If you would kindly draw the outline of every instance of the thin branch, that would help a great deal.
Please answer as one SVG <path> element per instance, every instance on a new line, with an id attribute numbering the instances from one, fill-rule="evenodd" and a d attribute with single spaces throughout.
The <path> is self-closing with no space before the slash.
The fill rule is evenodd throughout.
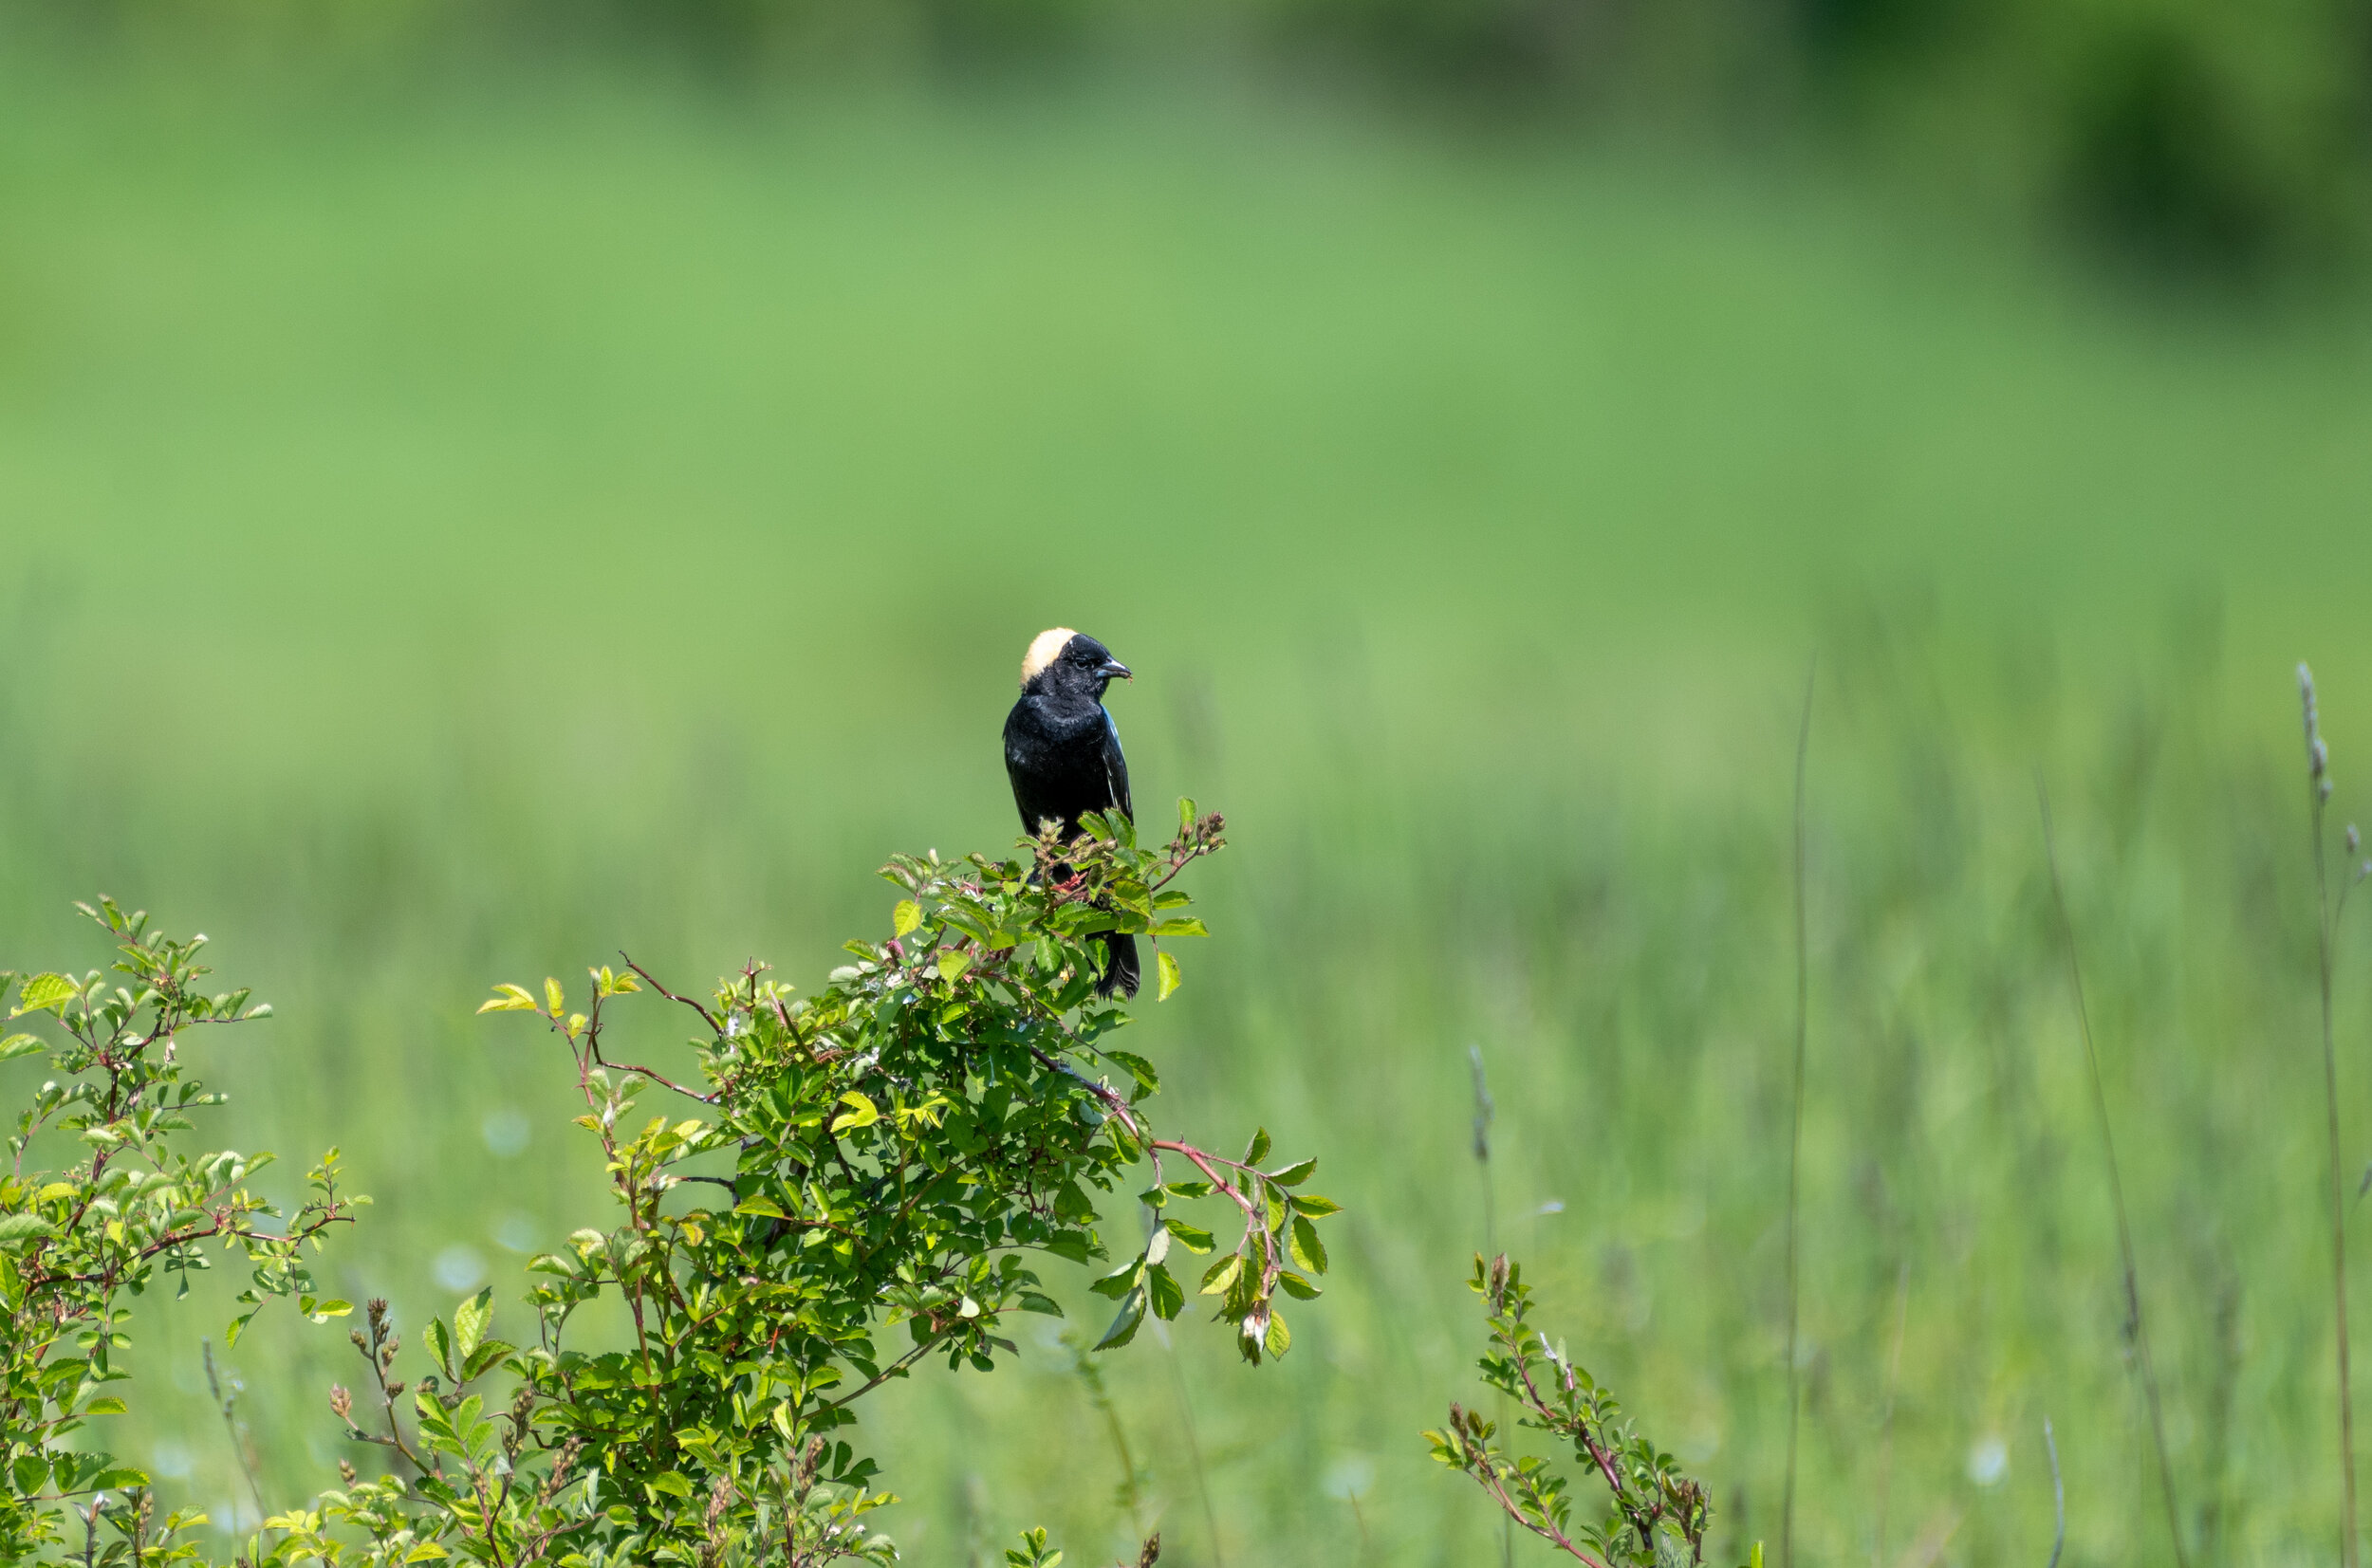
<path id="1" fill-rule="evenodd" d="M 695 999 L 676 995 L 662 985 L 621 950 L 620 956 L 629 968 L 656 992 L 663 998 L 690 1007 L 702 1017 L 713 1034 L 721 1036 L 725 1032 L 709 1009 Z"/>

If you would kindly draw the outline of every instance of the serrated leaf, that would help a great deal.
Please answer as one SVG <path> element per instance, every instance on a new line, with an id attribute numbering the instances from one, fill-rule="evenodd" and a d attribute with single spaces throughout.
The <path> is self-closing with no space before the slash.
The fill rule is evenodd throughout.
<path id="1" fill-rule="evenodd" d="M 1145 1315 L 1147 1304 L 1146 1292 L 1140 1287 L 1131 1291 L 1122 1301 L 1115 1319 L 1093 1349 L 1100 1351 L 1124 1346 L 1133 1338 Z"/>
<path id="2" fill-rule="evenodd" d="M 1129 1052 L 1099 1047 L 1102 1055 L 1129 1073 L 1138 1085 L 1148 1093 L 1158 1093 L 1159 1089 L 1158 1076 L 1152 1063 L 1142 1057 Z"/>
<path id="3" fill-rule="evenodd" d="M 37 1053 L 45 1049 L 45 1043 L 39 1037 L 27 1033 L 20 1033 L 0 1041 L 0 1062 Z"/>
<path id="4" fill-rule="evenodd" d="M 423 1331 L 423 1342 L 432 1358 L 448 1378 L 454 1376 L 451 1332 L 441 1319 L 432 1318 Z"/>
<path id="5" fill-rule="evenodd" d="M 1244 1261 L 1241 1253 L 1232 1253 L 1214 1264 L 1206 1272 L 1199 1286 L 1199 1294 L 1207 1296 L 1224 1294 L 1235 1281 L 1243 1266 Z"/>
<path id="6" fill-rule="evenodd" d="M 1210 1232 L 1174 1218 L 1164 1219 L 1165 1227 L 1177 1244 L 1197 1254 L 1207 1254 L 1214 1248 L 1214 1241 Z"/>
<path id="7" fill-rule="evenodd" d="M 80 1413 L 85 1415 L 110 1415 L 126 1413 L 129 1408 L 121 1397 L 109 1395 L 94 1399 L 81 1409 Z"/>
<path id="8" fill-rule="evenodd" d="M 1319 1195 L 1296 1193 L 1290 1196 L 1291 1207 L 1299 1213 L 1314 1218 L 1328 1216 L 1341 1211 L 1341 1207 L 1332 1200 Z"/>
<path id="9" fill-rule="evenodd" d="M 12 1019 L 29 1012 L 46 1010 L 58 1012 L 81 994 L 80 988 L 73 980 L 64 974 L 46 972 L 34 976 L 24 982 L 19 994 L 19 1002 L 9 1014 Z"/>
<path id="10" fill-rule="evenodd" d="M 36 1213 L 19 1212 L 0 1216 L 0 1244 L 34 1236 L 46 1236 L 51 1233 L 51 1225 Z"/>
<path id="11" fill-rule="evenodd" d="M 879 1109 L 874 1101 L 861 1092 L 849 1091 L 840 1096 L 840 1102 L 851 1108 L 833 1120 L 829 1130 L 836 1134 L 844 1131 L 870 1126 L 880 1119 Z"/>
<path id="12" fill-rule="evenodd" d="M 1173 954 L 1164 950 L 1158 953 L 1158 980 L 1157 1002 L 1165 1001 L 1177 990 L 1181 983 L 1179 968 Z"/>
<path id="13" fill-rule="evenodd" d="M 524 988 L 515 985 L 502 984 L 495 987 L 496 996 L 482 1004 L 476 1011 L 480 1014 L 496 1011 L 536 1011 L 537 1005 L 534 997 Z"/>
<path id="14" fill-rule="evenodd" d="M 953 983 L 972 967 L 973 959 L 971 953 L 959 950 L 951 949 L 940 950 L 936 965 L 943 981 Z"/>
<path id="15" fill-rule="evenodd" d="M 1289 1350 L 1291 1340 L 1289 1331 L 1282 1315 L 1271 1311 L 1263 1342 L 1268 1355 L 1272 1358 L 1280 1357 Z"/>
<path id="16" fill-rule="evenodd" d="M 1156 1316 L 1165 1321 L 1174 1319 L 1182 1308 L 1184 1298 L 1183 1288 L 1162 1264 L 1155 1264 L 1147 1269 L 1147 1282 L 1150 1305 Z"/>
<path id="17" fill-rule="evenodd" d="M 1290 1229 L 1289 1251 L 1296 1262 L 1315 1273 L 1324 1274 L 1328 1265 L 1325 1250 L 1314 1227 L 1308 1219 L 1297 1215 L 1292 1221 Z"/>
<path id="18" fill-rule="evenodd" d="M 550 1014 L 557 1018 L 565 1013 L 565 993 L 561 984 L 556 978 L 547 977 L 545 983 L 545 994 Z"/>
<path id="19" fill-rule="evenodd" d="M 1246 1150 L 1242 1163 L 1248 1166 L 1256 1166 L 1269 1153 L 1271 1147 L 1271 1141 L 1265 1128 L 1259 1128 Z"/>
<path id="20" fill-rule="evenodd" d="M 1187 936 L 1207 936 L 1209 932 L 1203 921 L 1197 917 L 1186 916 L 1157 922 L 1151 928 L 1151 933 L 1158 937 Z"/>
<path id="21" fill-rule="evenodd" d="M 516 1347 L 498 1338 L 482 1341 L 466 1360 L 460 1370 L 462 1382 L 466 1382 L 475 1379 L 514 1353 Z"/>
<path id="22" fill-rule="evenodd" d="M 453 1325 L 455 1354 L 464 1364 L 477 1348 L 491 1319 L 491 1289 L 490 1285 L 456 1307 Z"/>
<path id="23" fill-rule="evenodd" d="M 1306 1180 L 1314 1171 L 1317 1161 L 1313 1158 L 1304 1160 L 1269 1175 L 1269 1180 L 1282 1187 L 1294 1187 Z"/>
<path id="24" fill-rule="evenodd" d="M 771 1200 L 763 1196 L 753 1196 L 738 1202 L 732 1212 L 738 1216 L 771 1218 L 788 1218 L 786 1211 Z"/>
<path id="25" fill-rule="evenodd" d="M 902 938 L 917 929 L 921 922 L 921 913 L 917 901 L 907 899 L 897 902 L 893 913 L 894 937 Z"/>

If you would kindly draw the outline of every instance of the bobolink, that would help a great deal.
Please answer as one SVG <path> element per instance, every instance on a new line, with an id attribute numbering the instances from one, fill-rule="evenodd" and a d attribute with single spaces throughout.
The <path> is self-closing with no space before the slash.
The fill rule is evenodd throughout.
<path id="1" fill-rule="evenodd" d="M 1082 814 L 1118 809 L 1133 818 L 1128 774 L 1117 730 L 1101 699 L 1112 678 L 1132 679 L 1131 672 L 1094 638 L 1060 626 L 1042 633 L 1031 641 L 1021 668 L 1021 694 L 1004 725 L 1004 745 L 1008 773 L 1025 830 L 1035 836 L 1047 820 L 1058 822 L 1066 839 L 1078 837 Z M 1140 982 L 1138 950 L 1134 935 L 1109 932 L 1101 938 L 1108 958 L 1097 989 L 1103 996 L 1134 997 Z"/>

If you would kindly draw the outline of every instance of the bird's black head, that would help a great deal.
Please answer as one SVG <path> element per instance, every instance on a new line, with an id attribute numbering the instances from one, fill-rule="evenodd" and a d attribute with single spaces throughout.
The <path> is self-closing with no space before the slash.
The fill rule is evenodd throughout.
<path id="1" fill-rule="evenodd" d="M 1030 644 L 1021 669 L 1022 691 L 1055 695 L 1083 695 L 1099 701 L 1111 679 L 1133 679 L 1132 673 L 1098 639 L 1060 626 L 1041 633 Z"/>

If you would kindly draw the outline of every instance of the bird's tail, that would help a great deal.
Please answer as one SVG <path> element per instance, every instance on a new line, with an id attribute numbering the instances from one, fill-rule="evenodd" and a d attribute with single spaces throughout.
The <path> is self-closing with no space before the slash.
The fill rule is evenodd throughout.
<path id="1" fill-rule="evenodd" d="M 1101 939 L 1106 950 L 1106 964 L 1097 987 L 1098 994 L 1106 997 L 1133 998 L 1140 988 L 1140 973 L 1138 947 L 1134 934 L 1121 932 L 1105 932 Z"/>

